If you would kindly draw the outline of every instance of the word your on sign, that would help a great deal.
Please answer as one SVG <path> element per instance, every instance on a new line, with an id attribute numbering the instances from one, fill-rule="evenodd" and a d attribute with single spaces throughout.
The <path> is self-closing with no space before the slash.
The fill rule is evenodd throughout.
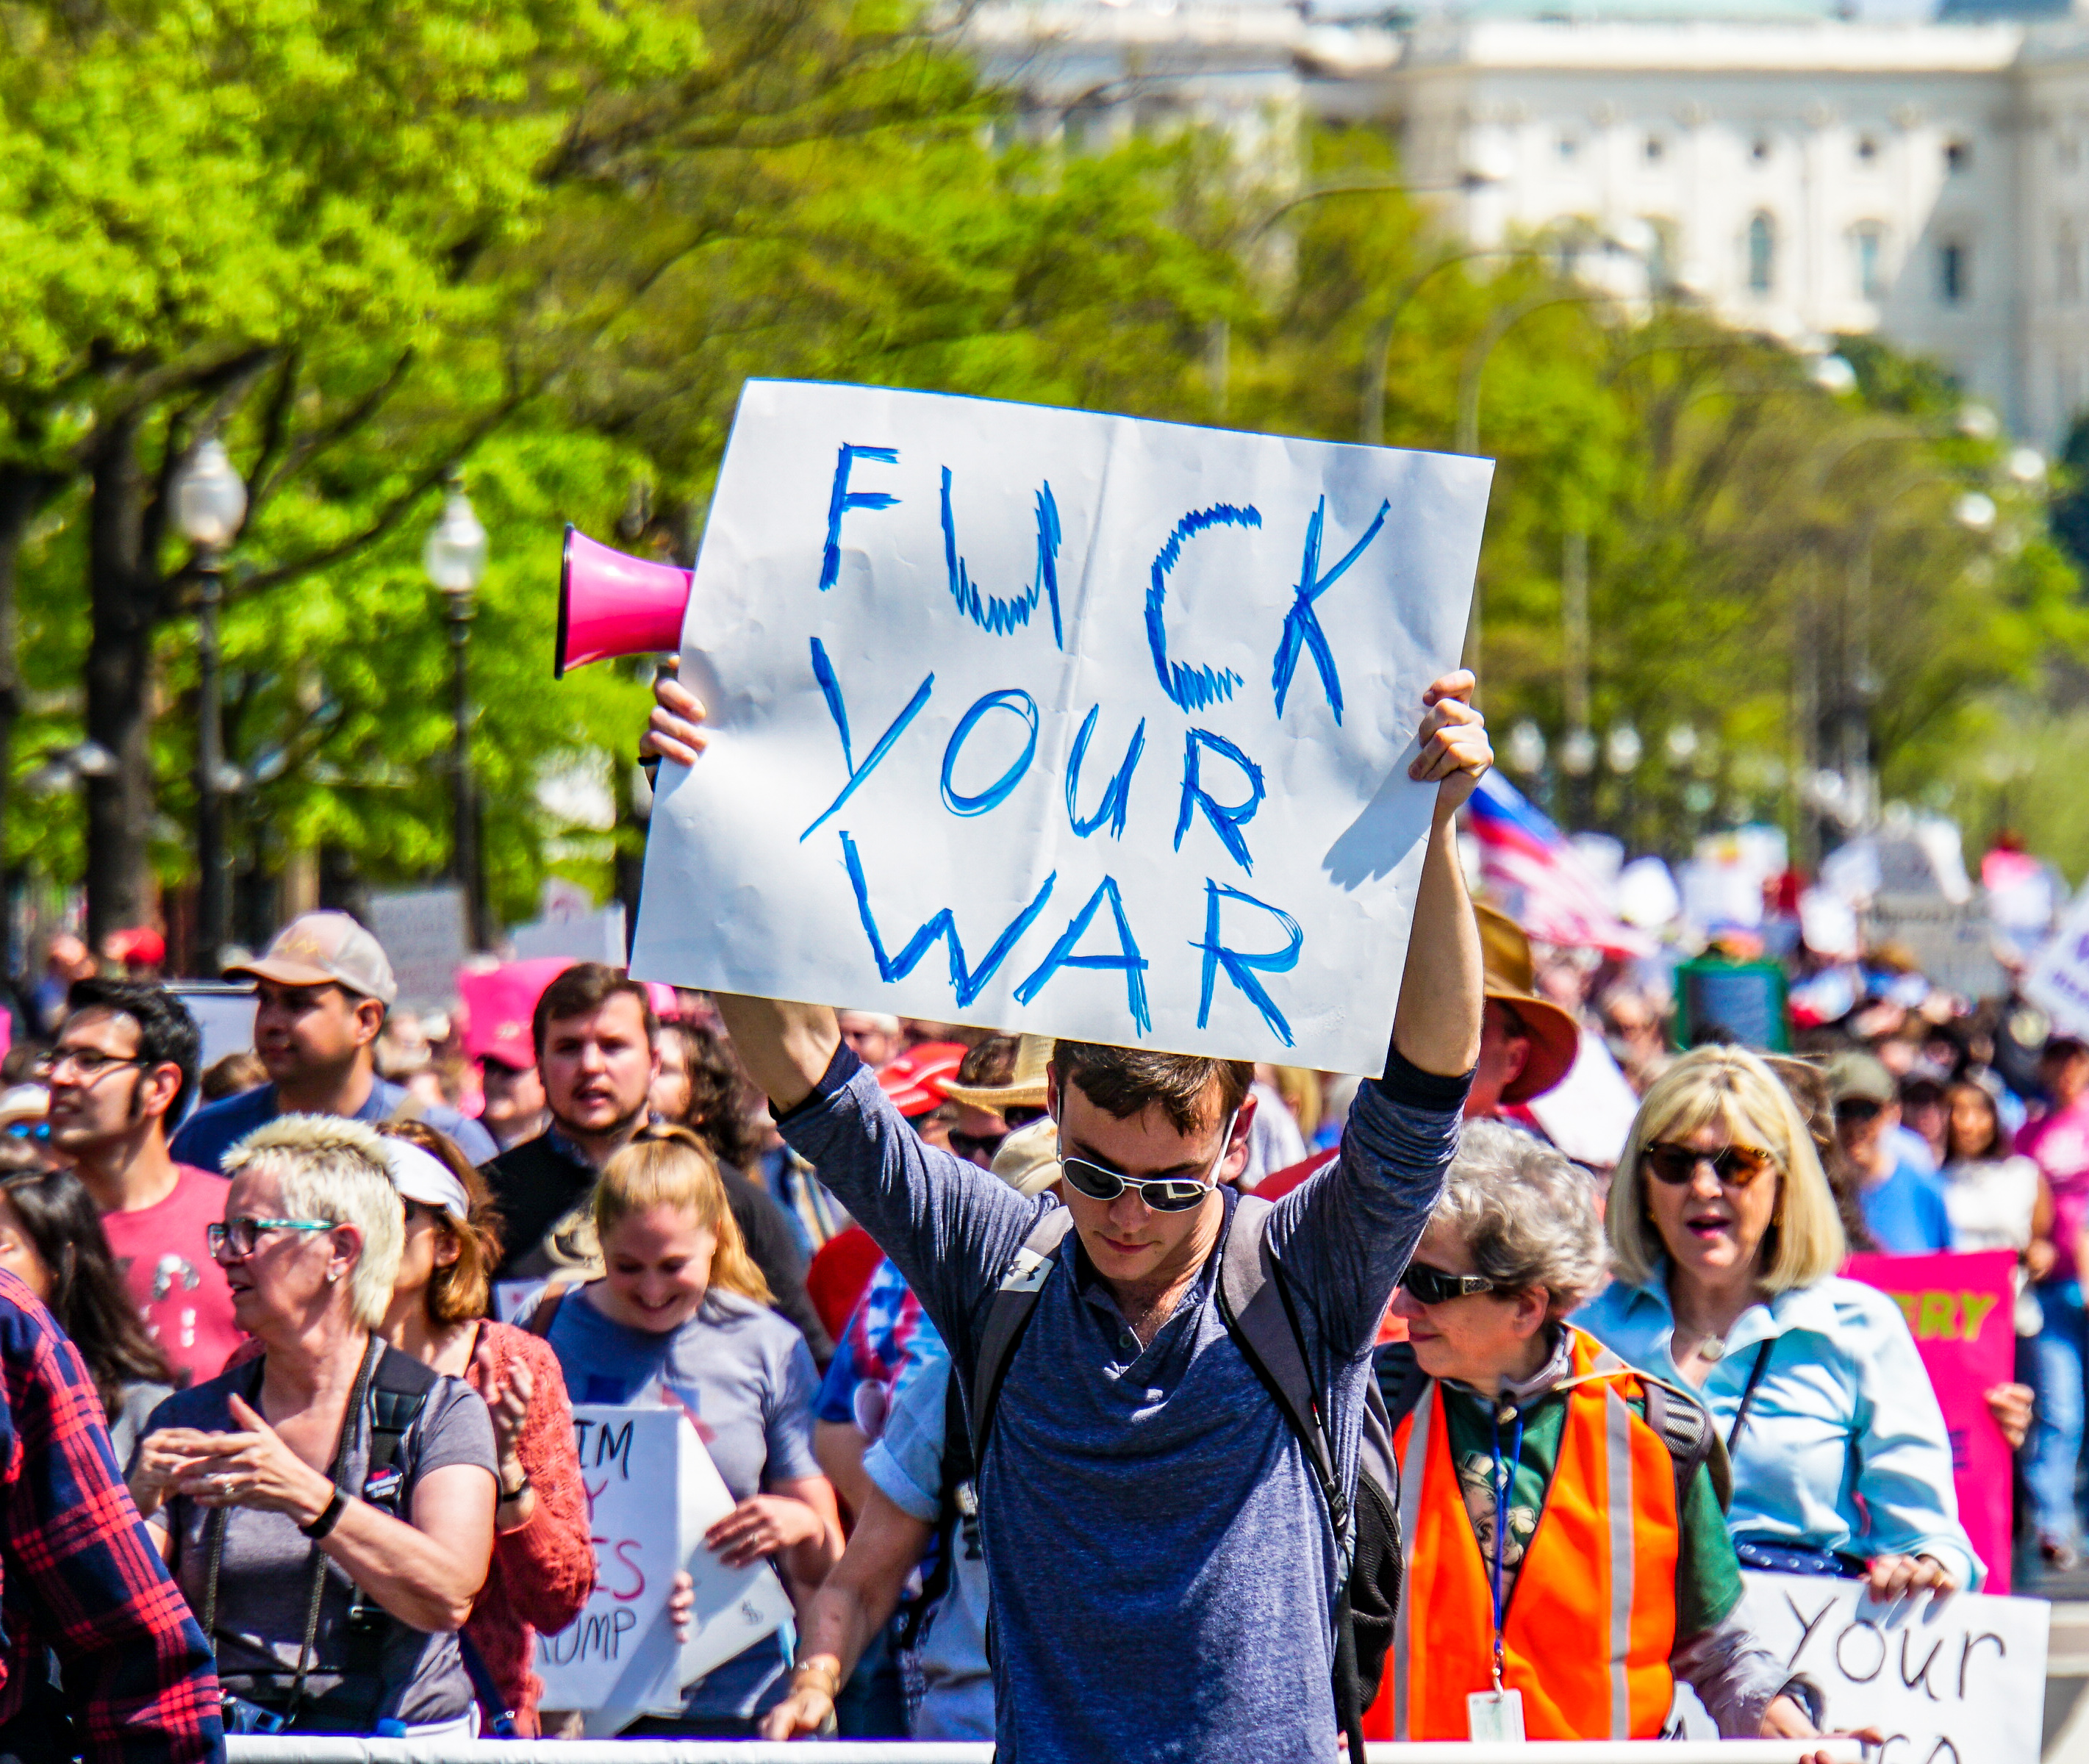
<path id="1" fill-rule="evenodd" d="M 1178 1050 L 1376 1072 L 1383 1065 L 1435 789 L 1406 779 L 1424 688 L 1458 663 L 1491 469 L 1485 461 L 1229 433 L 1086 413 L 859 388 L 754 381 L 744 389 L 697 566 L 684 634 L 683 676 L 708 708 L 712 746 L 693 771 L 663 769 L 654 812 L 633 972 L 681 984 Z"/>

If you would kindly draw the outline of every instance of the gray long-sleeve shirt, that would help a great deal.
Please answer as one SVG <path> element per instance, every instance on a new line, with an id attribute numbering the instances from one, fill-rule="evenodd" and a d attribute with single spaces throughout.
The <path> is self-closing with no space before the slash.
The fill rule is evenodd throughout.
<path id="1" fill-rule="evenodd" d="M 1079 1248 L 1048 1279 L 1004 1384 L 980 1487 L 993 1629 L 997 1743 L 1007 1764 L 1328 1762 L 1337 1747 L 1330 1681 L 1339 1559 L 1331 1528 L 1298 1445 L 1227 1333 L 1213 1300 L 1216 1256 L 1144 1350 Z M 1396 1056 L 1386 1080 L 1361 1086 L 1337 1162 L 1276 1204 L 1269 1237 L 1301 1297 L 1300 1320 L 1345 1484 L 1353 1484 L 1371 1348 L 1381 1315 L 1435 1204 L 1455 1147 L 1465 1082 L 1423 1074 Z M 1049 1200 L 1023 1198 L 977 1168 L 922 1143 L 844 1048 L 812 1097 L 783 1118 L 781 1130 L 905 1274 L 968 1379 L 992 1295 Z"/>

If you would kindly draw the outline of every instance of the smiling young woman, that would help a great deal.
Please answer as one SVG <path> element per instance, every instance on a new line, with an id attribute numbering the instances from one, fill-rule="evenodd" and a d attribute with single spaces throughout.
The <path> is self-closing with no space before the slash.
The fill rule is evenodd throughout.
<path id="1" fill-rule="evenodd" d="M 1744 1567 L 1865 1578 L 1881 1599 L 1975 1585 L 1984 1572 L 1958 1521 L 1944 1420 L 1901 1312 L 1884 1293 L 1838 1276 L 1847 1251 L 1832 1191 L 1793 1097 L 1765 1062 L 1741 1047 L 1714 1046 L 1692 1051 L 1658 1080 L 1645 1097 L 1610 1194 L 1605 1221 L 1615 1280 L 1575 1321 L 1628 1362 L 1698 1388 L 1729 1447 L 1735 1483 L 1729 1523 Z"/>

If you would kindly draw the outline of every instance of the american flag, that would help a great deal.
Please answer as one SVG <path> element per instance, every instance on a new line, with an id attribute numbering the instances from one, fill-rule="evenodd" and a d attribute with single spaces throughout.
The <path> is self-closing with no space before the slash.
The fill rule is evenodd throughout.
<path id="1" fill-rule="evenodd" d="M 1501 906 L 1537 941 L 1565 946 L 1590 946 L 1621 955 L 1638 956 L 1651 954 L 1654 944 L 1645 934 L 1619 921 L 1603 899 L 1602 889 L 1585 861 L 1551 822 L 1496 770 L 1485 775 L 1465 807 L 1465 830 L 1479 844 L 1482 878 Z"/>

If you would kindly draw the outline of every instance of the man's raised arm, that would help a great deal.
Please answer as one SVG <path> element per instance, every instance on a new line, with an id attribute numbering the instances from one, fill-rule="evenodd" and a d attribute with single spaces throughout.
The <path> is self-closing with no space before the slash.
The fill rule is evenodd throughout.
<path id="1" fill-rule="evenodd" d="M 1466 890 L 1456 840 L 1455 812 L 1468 798 L 1492 760 L 1482 719 L 1469 703 L 1475 682 L 1471 672 L 1461 671 L 1436 681 L 1424 696 L 1427 713 L 1418 734 L 1420 752 L 1410 767 L 1411 779 L 1439 783 L 1396 1009 L 1393 1045 L 1401 1058 L 1423 1071 L 1445 1077 L 1461 1077 L 1474 1068 L 1479 1051 L 1483 1004 L 1482 964 L 1477 923 Z"/>

